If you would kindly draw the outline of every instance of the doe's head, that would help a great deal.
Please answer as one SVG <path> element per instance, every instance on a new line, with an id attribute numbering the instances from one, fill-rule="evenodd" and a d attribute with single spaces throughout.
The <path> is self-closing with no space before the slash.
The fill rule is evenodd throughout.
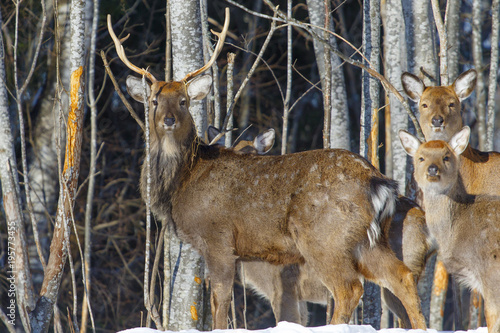
<path id="1" fill-rule="evenodd" d="M 432 140 L 442 140 L 447 141 L 463 127 L 461 111 L 461 102 L 470 96 L 475 87 L 477 78 L 477 73 L 474 69 L 470 69 L 459 76 L 452 85 L 446 86 L 426 87 L 422 80 L 418 77 L 409 73 L 403 73 L 401 78 L 403 87 L 409 98 L 418 103 L 420 118 L 420 123 L 424 135 L 427 141 Z"/>
<path id="2" fill-rule="evenodd" d="M 399 135 L 402 146 L 409 155 L 413 157 L 414 171 L 415 179 L 424 192 L 429 191 L 440 194 L 445 193 L 455 184 L 458 178 L 459 160 L 459 156 L 467 147 L 470 135 L 470 128 L 466 125 L 462 130 L 455 134 L 448 142 L 440 140 L 434 140 L 422 143 L 413 135 L 403 130 L 399 130 Z"/>

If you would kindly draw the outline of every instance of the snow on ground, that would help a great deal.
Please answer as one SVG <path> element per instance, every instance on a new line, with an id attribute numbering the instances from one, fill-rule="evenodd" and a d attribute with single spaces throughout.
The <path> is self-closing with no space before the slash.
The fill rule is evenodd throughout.
<path id="1" fill-rule="evenodd" d="M 236 329 L 220 330 L 216 330 L 213 332 L 228 333 L 245 333 L 249 332 L 256 333 L 378 333 L 421 333 L 425 332 L 432 333 L 439 333 L 433 329 L 428 329 L 427 331 L 419 330 L 391 329 L 382 329 L 377 331 L 372 327 L 368 325 L 329 325 L 317 327 L 304 327 L 298 324 L 286 322 L 281 322 L 275 327 L 271 327 L 266 329 L 254 330 Z M 116 333 L 158 333 L 161 331 L 148 328 L 134 328 L 121 331 Z M 470 333 L 487 333 L 487 327 L 482 327 L 482 328 L 466 331 Z M 201 331 L 193 329 L 188 330 L 183 330 L 178 333 L 197 333 Z M 173 331 L 164 331 L 166 333 Z M 458 332 L 465 332 L 463 331 L 455 331 Z"/>

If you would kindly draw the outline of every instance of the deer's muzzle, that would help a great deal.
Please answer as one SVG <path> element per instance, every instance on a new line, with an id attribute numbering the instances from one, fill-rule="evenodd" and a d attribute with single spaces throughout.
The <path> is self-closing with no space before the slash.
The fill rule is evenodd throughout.
<path id="1" fill-rule="evenodd" d="M 168 127 L 173 127 L 175 124 L 175 118 L 173 117 L 165 117 L 164 119 L 164 123 L 168 129 Z"/>

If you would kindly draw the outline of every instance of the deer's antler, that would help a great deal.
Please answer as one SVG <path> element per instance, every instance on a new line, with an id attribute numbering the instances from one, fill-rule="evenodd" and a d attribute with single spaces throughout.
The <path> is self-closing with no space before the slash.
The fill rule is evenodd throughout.
<path id="1" fill-rule="evenodd" d="M 224 24 L 223 29 L 220 33 L 214 32 L 216 31 L 211 30 L 212 33 L 218 37 L 218 41 L 211 58 L 204 66 L 199 69 L 189 73 L 184 77 L 181 81 L 186 83 L 195 77 L 204 72 L 211 67 L 217 58 L 222 49 L 225 40 L 229 25 L 230 17 L 229 8 L 225 8 L 225 20 Z"/>
<path id="2" fill-rule="evenodd" d="M 117 53 L 119 57 L 126 66 L 138 74 L 146 76 L 152 83 L 157 82 L 156 78 L 148 71 L 142 68 L 137 67 L 128 60 L 126 55 L 122 44 L 130 35 L 130 34 L 125 37 L 119 40 L 112 27 L 111 18 L 110 14 L 107 14 L 107 20 L 108 30 L 112 39 L 113 39 Z"/>

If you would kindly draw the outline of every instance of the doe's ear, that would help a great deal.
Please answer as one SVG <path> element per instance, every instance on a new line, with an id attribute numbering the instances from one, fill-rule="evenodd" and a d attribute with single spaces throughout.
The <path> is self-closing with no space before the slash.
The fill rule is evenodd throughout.
<path id="1" fill-rule="evenodd" d="M 453 86 L 455 92 L 459 98 L 460 101 L 462 101 L 470 96 L 475 88 L 477 79 L 477 73 L 475 69 L 470 69 L 463 73 L 454 81 Z"/>
<path id="2" fill-rule="evenodd" d="M 144 93 L 145 91 L 143 86 L 142 79 L 132 76 L 128 76 L 126 80 L 127 91 L 132 98 L 139 102 L 144 103 L 144 101 L 148 99 L 151 93 L 150 83 L 146 82 L 146 98 L 144 98 Z"/>
<path id="3" fill-rule="evenodd" d="M 399 130 L 399 135 L 400 141 L 407 154 L 413 157 L 421 144 L 420 140 L 411 134 L 404 130 Z"/>
<path id="4" fill-rule="evenodd" d="M 461 131 L 457 132 L 450 140 L 449 143 L 450 147 L 454 150 L 455 154 L 458 155 L 462 154 L 463 152 L 466 148 L 469 142 L 470 134 L 470 129 L 468 126 L 464 126 Z"/>
<path id="5" fill-rule="evenodd" d="M 192 80 L 188 82 L 187 91 L 189 98 L 195 100 L 200 100 L 205 98 L 210 91 L 212 84 L 212 79 L 211 75 L 206 74 L 197 77 Z"/>
<path id="6" fill-rule="evenodd" d="M 420 99 L 425 88 L 423 81 L 418 77 L 414 75 L 407 72 L 404 72 L 401 77 L 402 86 L 405 92 L 410 99 L 418 103 Z"/>
<path id="7" fill-rule="evenodd" d="M 275 130 L 272 128 L 255 137 L 253 144 L 254 148 L 257 150 L 258 154 L 262 155 L 268 153 L 272 148 L 274 144 L 275 140 Z"/>
<path id="8" fill-rule="evenodd" d="M 209 143 L 211 143 L 214 138 L 219 134 L 220 134 L 220 130 L 215 127 L 211 125 L 207 128 L 207 134 Z M 218 141 L 213 144 L 220 145 L 224 145 L 225 143 L 225 136 L 222 136 Z"/>

